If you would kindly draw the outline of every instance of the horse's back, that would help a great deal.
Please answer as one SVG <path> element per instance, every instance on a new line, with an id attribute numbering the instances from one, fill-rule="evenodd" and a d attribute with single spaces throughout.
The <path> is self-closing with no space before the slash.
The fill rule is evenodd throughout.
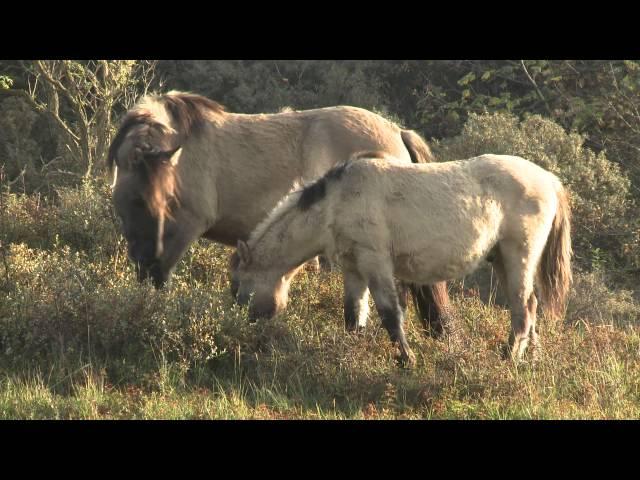
<path id="1" fill-rule="evenodd" d="M 511 212 L 513 216 L 528 217 L 535 216 L 544 212 L 555 211 L 558 200 L 558 195 L 563 188 L 561 182 L 555 175 L 532 162 L 517 156 L 499 155 L 484 155 L 475 159 L 474 174 L 481 185 L 502 203 L 506 212 Z"/>
<path id="2" fill-rule="evenodd" d="M 524 189 L 524 193 L 532 193 L 541 188 L 550 186 L 557 187 L 559 183 L 558 179 L 555 175 L 536 164 L 519 156 L 505 155 L 485 154 L 466 161 L 473 170 L 475 176 L 480 179 L 492 178 L 496 180 L 503 179 L 501 185 L 506 186 L 509 181 L 519 185 Z"/>
<path id="3" fill-rule="evenodd" d="M 467 160 L 429 164 L 406 164 L 392 160 L 362 159 L 351 162 L 340 182 L 341 186 L 333 209 L 337 214 L 341 237 L 374 249 L 393 249 L 398 273 L 407 277 L 420 272 L 430 272 L 432 276 L 421 278 L 426 283 L 454 278 L 470 272 L 502 236 L 526 231 L 526 225 L 532 226 L 540 222 L 547 223 L 555 210 L 556 195 L 555 176 L 532 163 L 519 157 L 486 155 Z M 422 245 L 429 245 L 428 255 L 423 256 L 417 253 L 423 249 Z"/>
<path id="4" fill-rule="evenodd" d="M 302 158 L 305 175 L 305 181 L 310 181 L 322 175 L 336 164 L 346 161 L 354 154 L 361 151 L 383 151 L 405 163 L 411 163 L 411 156 L 401 136 L 401 129 L 392 122 L 377 114 L 361 108 L 348 106 L 336 106 L 300 112 L 305 120 L 306 128 L 302 147 Z"/>

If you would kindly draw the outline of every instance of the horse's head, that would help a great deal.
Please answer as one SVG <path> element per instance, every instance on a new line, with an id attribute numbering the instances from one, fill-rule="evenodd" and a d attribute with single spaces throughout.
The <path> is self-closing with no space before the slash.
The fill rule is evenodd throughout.
<path id="1" fill-rule="evenodd" d="M 172 266 L 163 261 L 163 254 L 171 237 L 170 223 L 173 218 L 171 208 L 177 205 L 178 178 L 175 169 L 181 154 L 177 132 L 167 124 L 167 118 L 159 118 L 158 114 L 148 109 L 134 109 L 127 114 L 110 146 L 108 159 L 111 167 L 115 167 L 115 180 L 113 186 L 113 200 L 116 213 L 120 220 L 123 233 L 127 241 L 130 260 L 135 263 L 139 281 L 143 281 L 150 276 L 157 289 L 168 281 Z"/>
<path id="2" fill-rule="evenodd" d="M 176 180 L 173 172 L 172 157 L 179 155 L 178 149 L 166 150 L 143 149 L 136 146 L 131 154 L 134 162 L 127 168 L 117 168 L 118 175 L 114 184 L 113 200 L 116 213 L 121 223 L 122 230 L 128 245 L 128 252 L 130 260 L 135 263 L 139 281 L 150 277 L 157 288 L 161 287 L 168 279 L 172 265 L 163 264 L 165 247 L 175 229 L 169 207 L 176 199 Z"/>
<path id="3" fill-rule="evenodd" d="M 264 267 L 259 260 L 253 258 L 253 253 L 245 242 L 239 240 L 237 252 L 232 259 L 232 291 L 238 304 L 249 307 L 249 318 L 251 322 L 261 318 L 270 318 L 284 310 L 288 301 L 288 293 L 290 282 L 298 268 L 283 275 L 280 271 Z"/>
<path id="4" fill-rule="evenodd" d="M 122 224 L 123 232 L 128 244 L 129 257 L 137 266 L 138 278 L 141 282 L 150 276 L 158 288 L 168 281 L 171 271 L 192 240 L 201 234 L 199 220 L 178 202 L 179 181 L 178 166 L 182 153 L 182 147 L 194 133 L 201 131 L 210 114 L 220 114 L 224 111 L 220 105 L 201 96 L 177 92 L 171 92 L 167 95 L 146 97 L 126 114 L 109 148 L 108 160 L 110 168 L 115 166 L 116 175 L 113 187 L 113 199 L 116 212 Z"/>

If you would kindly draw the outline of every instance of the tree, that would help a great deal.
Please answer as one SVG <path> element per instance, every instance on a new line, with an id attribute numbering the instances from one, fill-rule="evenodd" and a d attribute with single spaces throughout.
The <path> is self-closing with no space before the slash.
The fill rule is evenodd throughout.
<path id="1" fill-rule="evenodd" d="M 7 76 L 0 77 L 0 97 L 15 96 L 22 98 L 36 111 L 45 114 L 53 120 L 71 157 L 83 172 L 81 176 L 86 179 L 94 173 L 95 163 L 106 155 L 113 127 L 112 116 L 114 112 L 131 107 L 138 96 L 147 92 L 153 78 L 156 61 L 108 61 L 38 60 L 20 63 L 27 78 L 26 88 L 14 88 Z"/>

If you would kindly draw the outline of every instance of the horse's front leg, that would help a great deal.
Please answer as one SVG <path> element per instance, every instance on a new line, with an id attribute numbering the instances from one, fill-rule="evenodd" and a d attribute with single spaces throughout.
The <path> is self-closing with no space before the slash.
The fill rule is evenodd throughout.
<path id="1" fill-rule="evenodd" d="M 400 349 L 400 361 L 403 366 L 410 366 L 415 364 L 415 357 L 408 344 L 403 327 L 403 314 L 395 287 L 395 282 L 392 276 L 387 276 L 373 275 L 369 281 L 369 287 L 383 325 L 386 329 L 392 342 L 397 343 Z"/>
<path id="2" fill-rule="evenodd" d="M 344 291 L 344 309 L 345 329 L 348 331 L 364 328 L 367 322 L 369 310 L 369 306 L 368 302 L 369 294 L 367 282 L 358 272 L 343 267 Z"/>
<path id="3" fill-rule="evenodd" d="M 202 233 L 202 229 L 198 223 L 189 219 L 181 218 L 177 218 L 176 220 L 170 221 L 165 220 L 162 235 L 162 244 L 163 248 L 157 264 L 159 280 L 156 285 L 157 289 L 168 282 L 175 267 L 185 254 L 192 243 L 198 239 Z"/>

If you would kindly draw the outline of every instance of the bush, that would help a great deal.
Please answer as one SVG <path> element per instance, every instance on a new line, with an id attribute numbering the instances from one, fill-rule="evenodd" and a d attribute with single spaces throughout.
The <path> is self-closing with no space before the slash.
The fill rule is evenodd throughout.
<path id="1" fill-rule="evenodd" d="M 93 253 L 105 253 L 112 256 L 121 247 L 123 240 L 118 227 L 111 203 L 111 194 L 109 185 L 88 181 L 76 187 L 62 187 L 57 189 L 55 195 L 51 197 L 10 193 L 0 193 L 0 240 L 3 244 L 16 243 L 24 243 L 34 248 L 51 249 L 66 245 L 75 250 Z"/>
<path id="2" fill-rule="evenodd" d="M 11 244 L 4 262 L 8 272 L 0 290 L 3 300 L 0 304 L 0 359 L 5 364 L 46 364 L 50 362 L 64 362 L 65 358 L 79 358 L 99 364 L 122 365 L 151 365 L 156 368 L 160 357 L 169 362 L 175 362 L 185 371 L 195 364 L 205 362 L 220 353 L 215 339 L 223 314 L 233 316 L 234 309 L 228 306 L 230 299 L 225 295 L 217 295 L 209 289 L 177 280 L 172 288 L 156 291 L 149 283 L 139 284 L 126 261 L 119 265 L 112 258 L 106 261 L 90 260 L 85 254 L 73 252 L 67 245 L 54 252 L 30 249 L 25 244 Z M 224 313 L 228 307 L 231 313 Z"/>
<path id="3" fill-rule="evenodd" d="M 594 268 L 640 268 L 640 224 L 635 213 L 635 206 L 630 194 L 630 183 L 618 165 L 608 160 L 605 153 L 596 154 L 584 146 L 584 137 L 575 133 L 566 133 L 563 128 L 552 121 L 536 115 L 531 116 L 520 122 L 515 116 L 507 114 L 471 114 L 460 136 L 434 143 L 434 152 L 440 160 L 464 159 L 487 153 L 517 155 L 532 161 L 557 175 L 571 193 L 573 220 L 573 242 L 576 262 L 583 267 Z"/>
<path id="4" fill-rule="evenodd" d="M 51 119 L 44 115 L 36 113 L 30 105 L 20 98 L 11 97 L 0 102 L 0 185 L 5 188 L 9 185 L 11 191 L 25 193 L 44 192 L 49 193 L 54 186 L 71 186 L 78 183 L 80 176 L 73 172 L 74 165 L 60 149 L 59 134 Z"/>
<path id="5" fill-rule="evenodd" d="M 574 275 L 574 284 L 570 296 L 566 317 L 567 323 L 576 324 L 580 322 L 587 322 L 591 324 L 610 325 L 618 327 L 636 326 L 640 317 L 640 304 L 634 299 L 631 291 L 619 288 L 613 290 L 608 286 L 612 283 L 603 272 L 594 272 Z"/>
<path id="6" fill-rule="evenodd" d="M 31 191 L 38 180 L 38 165 L 41 152 L 37 142 L 30 137 L 30 133 L 38 115 L 22 100 L 18 98 L 9 98 L 0 103 L 0 164 L 3 168 L 3 174 L 7 181 L 16 181 L 15 188 L 25 191 Z"/>

